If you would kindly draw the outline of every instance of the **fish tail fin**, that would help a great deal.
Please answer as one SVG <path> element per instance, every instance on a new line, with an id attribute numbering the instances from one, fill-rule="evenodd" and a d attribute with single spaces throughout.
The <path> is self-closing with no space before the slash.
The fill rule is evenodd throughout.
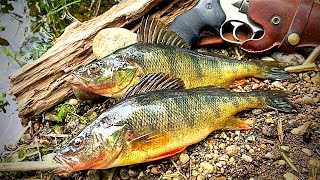
<path id="1" fill-rule="evenodd" d="M 259 66 L 263 68 L 263 72 L 264 76 L 263 78 L 267 79 L 278 80 L 291 80 L 292 78 L 292 76 L 288 72 L 284 70 L 285 68 L 284 63 L 276 62 L 258 61 L 260 62 L 256 62 L 260 65 Z"/>
<path id="2" fill-rule="evenodd" d="M 296 110 L 296 107 L 292 105 L 289 101 L 288 96 L 289 95 L 284 92 L 280 91 L 273 91 L 267 90 L 269 91 L 260 91 L 260 95 L 262 95 L 265 100 L 265 102 L 264 103 L 266 108 L 278 110 L 284 112 L 293 112 L 293 110 Z"/>

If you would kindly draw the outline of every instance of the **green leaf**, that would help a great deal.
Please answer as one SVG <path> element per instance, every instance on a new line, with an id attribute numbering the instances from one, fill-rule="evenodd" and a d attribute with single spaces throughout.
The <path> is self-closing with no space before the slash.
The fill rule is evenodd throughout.
<path id="1" fill-rule="evenodd" d="M 12 55 L 10 51 L 5 47 L 3 47 L 3 51 L 5 55 L 11 57 Z"/>

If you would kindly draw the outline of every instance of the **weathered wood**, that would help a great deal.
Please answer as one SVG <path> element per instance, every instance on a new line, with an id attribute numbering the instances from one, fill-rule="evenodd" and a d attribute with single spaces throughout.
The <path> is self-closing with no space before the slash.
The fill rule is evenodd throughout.
<path id="1" fill-rule="evenodd" d="M 10 76 L 10 82 L 9 93 L 17 97 L 18 105 L 19 117 L 25 118 L 34 116 L 56 105 L 64 100 L 72 94 L 72 90 L 68 85 L 66 81 L 71 72 L 80 66 L 87 64 L 94 60 L 95 58 L 92 52 L 92 42 L 95 35 L 102 29 L 109 27 L 131 27 L 133 31 L 137 25 L 129 23 L 138 23 L 134 21 L 145 15 L 154 15 L 158 17 L 164 22 L 169 23 L 179 14 L 192 7 L 198 1 L 186 0 L 187 1 L 179 0 L 170 1 L 162 0 L 129 0 L 115 6 L 103 14 L 91 20 L 84 22 L 75 22 L 68 26 L 60 38 L 57 39 L 53 47 L 48 50 L 42 57 L 29 63 L 23 67 L 17 72 Z"/>
<path id="2" fill-rule="evenodd" d="M 2 171 L 6 171 L 10 172 L 15 171 L 29 171 L 33 170 L 44 171 L 52 171 L 58 168 L 64 167 L 62 165 L 57 163 L 53 161 L 26 161 L 24 162 L 14 162 L 4 163 L 0 163 L 0 172 Z"/>

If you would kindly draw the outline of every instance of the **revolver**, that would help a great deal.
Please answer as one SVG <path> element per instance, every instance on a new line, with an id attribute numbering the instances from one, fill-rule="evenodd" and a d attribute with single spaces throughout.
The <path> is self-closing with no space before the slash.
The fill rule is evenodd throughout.
<path id="1" fill-rule="evenodd" d="M 281 50 L 288 52 L 292 52 L 298 47 L 315 47 L 320 45 L 320 31 L 317 30 L 317 27 L 320 23 L 320 3 L 314 2 L 314 0 L 271 0 L 267 1 L 263 0 L 200 0 L 194 7 L 178 16 L 168 27 L 187 41 L 191 46 L 191 48 L 195 48 L 200 38 L 200 33 L 205 30 L 218 34 L 224 41 L 239 45 L 243 49 L 249 52 L 259 52 L 266 51 L 276 46 Z M 231 33 L 233 36 L 226 36 Z"/>

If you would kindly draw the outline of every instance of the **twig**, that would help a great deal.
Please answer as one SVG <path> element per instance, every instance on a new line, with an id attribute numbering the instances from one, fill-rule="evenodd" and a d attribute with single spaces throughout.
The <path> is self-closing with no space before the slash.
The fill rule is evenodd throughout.
<path id="1" fill-rule="evenodd" d="M 313 63 L 314 61 L 320 53 L 320 46 L 317 46 L 310 54 L 307 58 L 303 64 L 304 65 Z"/>
<path id="2" fill-rule="evenodd" d="M 0 172 L 3 171 L 28 171 L 33 170 L 48 171 L 53 170 L 57 168 L 62 167 L 62 165 L 52 161 L 27 161 L 23 162 L 14 162 L 4 163 L 0 163 Z"/>

